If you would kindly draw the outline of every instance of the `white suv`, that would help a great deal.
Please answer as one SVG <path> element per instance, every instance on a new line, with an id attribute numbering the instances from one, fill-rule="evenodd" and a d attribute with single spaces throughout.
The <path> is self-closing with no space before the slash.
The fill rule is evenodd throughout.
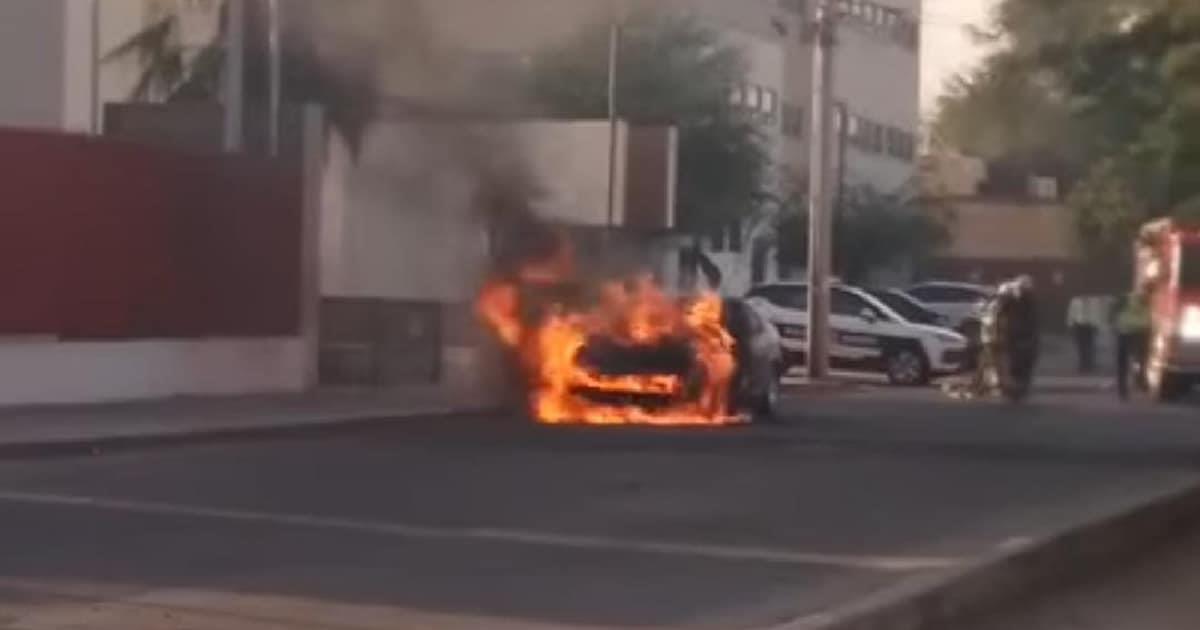
<path id="1" fill-rule="evenodd" d="M 977 322 L 984 306 L 993 293 L 992 289 L 978 285 L 958 282 L 936 281 L 928 281 L 910 287 L 905 292 L 920 301 L 934 311 L 948 319 L 950 328 L 961 329 L 969 322 Z"/>
<path id="2" fill-rule="evenodd" d="M 883 303 L 863 290 L 845 285 L 831 287 L 830 322 L 832 338 L 829 350 L 831 367 L 885 374 L 892 384 L 911 386 L 927 384 L 934 376 L 956 373 L 963 370 L 968 358 L 968 341 L 963 335 L 945 328 L 909 322 Z M 749 293 L 746 300 L 778 328 L 788 367 L 805 364 L 807 349 L 808 290 L 807 283 L 775 283 L 757 287 Z"/>

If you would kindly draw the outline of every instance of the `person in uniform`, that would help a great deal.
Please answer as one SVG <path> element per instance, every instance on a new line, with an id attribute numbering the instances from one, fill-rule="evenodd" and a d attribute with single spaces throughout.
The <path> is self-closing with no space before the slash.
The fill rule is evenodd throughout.
<path id="1" fill-rule="evenodd" d="M 1130 378 L 1134 378 L 1140 386 L 1144 385 L 1145 368 L 1151 325 L 1148 297 L 1143 291 L 1133 291 L 1118 300 L 1113 311 L 1114 327 L 1117 333 L 1116 374 L 1118 396 L 1123 400 L 1128 399 Z"/>
<path id="2" fill-rule="evenodd" d="M 1022 389 L 1023 395 L 1032 382 L 1040 347 L 1040 339 L 1038 309 L 1033 279 L 1024 275 L 1013 280 L 1011 308 L 1008 325 L 1008 353 L 1011 362 L 1009 376 L 1011 385 Z"/>
<path id="3" fill-rule="evenodd" d="M 1012 375 L 1017 374 L 1021 381 L 1018 385 L 1020 393 L 1025 393 L 1036 362 L 1038 343 L 1037 309 L 1033 291 L 1033 280 L 1027 276 L 1022 276 L 1000 285 L 984 306 L 981 315 L 980 354 L 971 379 L 967 384 L 947 388 L 947 393 L 957 398 L 977 398 L 1018 391 L 1013 389 Z"/>
<path id="4" fill-rule="evenodd" d="M 1068 309 L 1067 324 L 1075 343 L 1078 362 L 1078 374 L 1091 374 L 1095 369 L 1095 353 L 1097 336 L 1104 323 L 1103 298 L 1096 296 L 1089 296 L 1077 295 L 1071 299 Z"/>

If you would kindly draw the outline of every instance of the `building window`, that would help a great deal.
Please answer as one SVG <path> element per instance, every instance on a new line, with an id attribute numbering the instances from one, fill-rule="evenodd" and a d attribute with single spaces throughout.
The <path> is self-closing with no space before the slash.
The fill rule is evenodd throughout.
<path id="1" fill-rule="evenodd" d="M 730 103 L 735 106 L 741 106 L 745 103 L 746 97 L 746 86 L 742 85 L 737 85 L 731 90 L 730 97 Z"/>
<path id="2" fill-rule="evenodd" d="M 763 91 L 763 99 L 761 109 L 762 113 L 772 116 L 777 113 L 778 103 L 778 98 L 777 93 L 773 90 L 768 88 Z"/>
<path id="3" fill-rule="evenodd" d="M 730 100 L 731 105 L 746 110 L 765 124 L 773 124 L 778 120 L 780 107 L 779 93 L 775 90 L 758 85 L 741 85 L 736 87 L 731 91 Z"/>
<path id="4" fill-rule="evenodd" d="M 786 11 L 802 16 L 806 15 L 807 5 L 806 0 L 778 0 L 779 7 Z"/>
<path id="5" fill-rule="evenodd" d="M 730 252 L 741 253 L 744 245 L 742 225 L 740 221 L 733 221 L 728 227 L 728 242 Z"/>
<path id="6" fill-rule="evenodd" d="M 887 154 L 893 157 L 909 162 L 915 160 L 915 149 L 916 141 L 914 135 L 903 130 L 889 127 L 886 132 L 887 134 Z"/>
<path id="7" fill-rule="evenodd" d="M 721 253 L 726 252 L 739 253 L 743 251 L 744 244 L 742 224 L 738 221 L 734 221 L 725 225 L 712 228 L 707 235 L 709 250 L 714 253 Z"/>
<path id="8" fill-rule="evenodd" d="M 803 137 L 805 126 L 805 110 L 797 106 L 785 104 L 782 110 L 782 130 L 785 136 L 799 139 Z"/>
<path id="9" fill-rule="evenodd" d="M 883 34 L 898 44 L 915 51 L 919 44 L 919 24 L 915 17 L 903 11 L 868 0 L 841 0 L 838 6 L 843 15 L 847 16 L 854 22 Z"/>
<path id="10" fill-rule="evenodd" d="M 865 152 L 880 154 L 885 152 L 890 137 L 885 126 L 861 116 L 849 113 L 846 134 L 848 143 Z"/>
<path id="11" fill-rule="evenodd" d="M 745 103 L 744 103 L 747 108 L 754 111 L 761 111 L 761 105 L 763 97 L 763 91 L 761 87 L 754 84 L 747 89 L 747 98 Z"/>

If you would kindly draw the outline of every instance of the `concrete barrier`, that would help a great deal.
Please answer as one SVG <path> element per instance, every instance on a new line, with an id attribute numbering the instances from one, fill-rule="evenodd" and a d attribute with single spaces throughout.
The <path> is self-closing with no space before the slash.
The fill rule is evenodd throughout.
<path id="1" fill-rule="evenodd" d="M 1025 597 L 1070 583 L 1091 573 L 1109 568 L 1200 523 L 1200 484 L 1190 484 L 1135 503 L 1112 513 L 1040 539 L 1012 545 L 963 568 L 936 575 L 913 578 L 836 609 L 802 618 L 777 626 L 775 630 L 925 630 L 955 628 L 955 623 L 997 611 Z"/>

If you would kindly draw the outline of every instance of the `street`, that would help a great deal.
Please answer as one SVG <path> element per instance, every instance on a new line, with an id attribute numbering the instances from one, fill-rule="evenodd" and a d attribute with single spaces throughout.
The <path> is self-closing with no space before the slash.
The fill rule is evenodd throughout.
<path id="1" fill-rule="evenodd" d="M 1200 480 L 1193 468 L 1200 440 L 1194 407 L 1125 407 L 1096 392 L 1048 392 L 1026 405 L 950 403 L 935 391 L 868 388 L 842 396 L 792 395 L 779 425 L 718 430 L 536 427 L 517 417 L 419 419 L 332 436 L 135 449 L 89 456 L 0 460 L 0 513 L 6 526 L 0 544 L 0 627 L 15 629 L 86 628 L 316 628 L 644 626 L 763 627 L 815 615 L 907 578 L 947 571 L 993 550 L 1052 532 L 1145 495 Z"/>

